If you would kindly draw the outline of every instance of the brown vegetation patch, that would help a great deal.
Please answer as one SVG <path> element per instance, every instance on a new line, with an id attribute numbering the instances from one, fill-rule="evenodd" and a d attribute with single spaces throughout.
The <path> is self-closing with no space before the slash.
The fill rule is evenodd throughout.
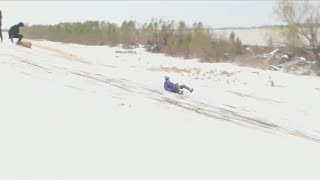
<path id="1" fill-rule="evenodd" d="M 220 75 L 224 75 L 228 77 L 230 77 L 236 74 L 232 72 L 228 72 L 224 71 L 220 73 Z"/>
<path id="2" fill-rule="evenodd" d="M 116 51 L 116 53 L 129 54 L 136 54 L 136 51 Z"/>
<path id="3" fill-rule="evenodd" d="M 165 67 L 161 67 L 159 68 L 148 68 L 148 70 L 153 71 L 157 71 L 157 72 L 161 71 L 171 73 L 169 72 L 182 73 L 180 72 L 185 73 L 191 73 L 191 70 L 185 69 L 181 69 L 173 67 L 174 68 Z"/>

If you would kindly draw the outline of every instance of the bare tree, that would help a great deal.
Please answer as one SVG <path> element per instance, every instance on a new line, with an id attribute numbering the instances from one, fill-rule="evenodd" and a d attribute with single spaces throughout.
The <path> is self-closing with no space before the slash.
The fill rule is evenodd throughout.
<path id="1" fill-rule="evenodd" d="M 284 30 L 283 32 L 286 38 L 286 41 L 290 46 L 301 47 L 307 52 L 312 53 L 316 58 L 316 59 L 320 61 L 319 50 L 318 32 L 319 30 L 320 16 L 319 11 L 320 9 L 318 5 L 307 0 L 298 1 L 290 0 L 279 0 L 274 8 L 274 12 L 281 22 L 285 23 Z"/>

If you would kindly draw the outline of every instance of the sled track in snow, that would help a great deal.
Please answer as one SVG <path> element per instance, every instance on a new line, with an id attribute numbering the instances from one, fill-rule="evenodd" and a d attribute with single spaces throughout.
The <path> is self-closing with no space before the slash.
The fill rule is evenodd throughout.
<path id="1" fill-rule="evenodd" d="M 267 122 L 262 120 L 244 116 L 239 114 L 234 111 L 219 107 L 216 107 L 205 103 L 192 100 L 186 96 L 182 96 L 178 98 L 178 100 L 164 96 L 164 94 L 157 90 L 147 88 L 143 88 L 142 89 L 143 85 L 133 83 L 128 80 L 121 79 L 117 79 L 105 77 L 100 74 L 94 75 L 79 73 L 73 73 L 76 75 L 95 81 L 109 85 L 114 86 L 133 95 L 137 95 L 138 94 L 154 100 L 159 103 L 169 107 L 171 106 L 175 106 L 185 110 L 191 111 L 203 116 L 232 123 L 246 127 L 255 129 L 259 129 L 269 133 L 274 133 L 279 132 L 291 135 L 309 140 L 320 143 L 320 136 L 313 135 L 303 131 L 273 123 Z"/>
<path id="2" fill-rule="evenodd" d="M 187 110 L 193 111 L 201 115 L 220 120 L 237 124 L 243 126 L 256 129 L 257 128 L 266 132 L 272 133 L 277 132 L 279 132 L 289 134 L 298 137 L 313 141 L 320 143 L 320 137 L 313 135 L 309 134 L 305 132 L 288 127 L 286 127 L 272 123 L 267 122 L 249 117 L 243 116 L 233 111 L 219 107 L 215 107 L 207 104 L 199 103 L 201 104 L 200 108 L 198 105 L 190 104 L 186 102 L 181 103 L 181 102 L 172 99 L 166 98 L 161 98 L 160 102 L 165 102 L 168 104 L 174 104 L 174 105 Z"/>
<path id="3" fill-rule="evenodd" d="M 170 108 L 173 106 L 207 117 L 211 118 L 214 120 L 219 120 L 235 124 L 242 126 L 261 130 L 266 132 L 275 134 L 279 132 L 302 138 L 316 142 L 320 142 L 320 132 L 315 130 L 311 133 L 278 124 L 265 121 L 257 118 L 244 116 L 232 110 L 233 106 L 227 106 L 230 108 L 224 108 L 215 106 L 189 98 L 188 96 L 179 96 L 175 99 L 167 96 L 161 91 L 145 87 L 143 84 L 134 83 L 127 79 L 116 78 L 108 77 L 102 74 L 87 72 L 75 68 L 71 69 L 61 66 L 44 62 L 38 62 L 18 56 L 3 54 L 7 58 L 1 60 L 0 63 L 1 63 L 17 67 L 21 67 L 20 72 L 29 76 L 33 76 L 32 72 L 24 72 L 23 69 L 35 69 L 35 70 L 50 74 L 50 76 L 65 74 L 71 74 L 83 80 L 89 80 L 104 86 L 111 86 L 119 89 L 119 93 L 115 98 L 119 98 L 125 101 L 121 96 L 134 96 L 138 95 L 146 99 L 150 99 L 155 102 Z M 79 58 L 81 60 L 75 62 L 83 65 L 84 66 L 91 66 L 93 65 Z M 75 86 L 71 84 L 63 84 L 67 87 L 79 90 L 83 90 L 83 88 Z M 33 57 L 40 59 L 45 57 L 34 55 L 26 50 L 22 52 L 29 54 Z M 68 53 L 53 50 L 60 56 L 67 56 Z M 280 102 L 266 99 L 259 99 L 262 101 L 269 101 L 273 103 L 278 103 Z M 228 92 L 240 96 L 247 96 L 242 94 L 235 92 Z M 49 51 L 53 49 L 46 48 L 45 51 Z M 64 57 L 65 59 L 70 60 L 70 57 Z M 249 96 L 247 98 L 258 98 L 256 97 Z M 99 65 L 103 67 L 107 65 Z M 111 68 L 118 68 L 113 66 Z"/>

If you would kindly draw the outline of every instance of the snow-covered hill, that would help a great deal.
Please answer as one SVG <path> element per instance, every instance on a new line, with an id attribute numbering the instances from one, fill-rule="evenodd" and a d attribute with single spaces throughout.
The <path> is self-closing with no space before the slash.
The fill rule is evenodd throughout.
<path id="1" fill-rule="evenodd" d="M 320 79 L 315 77 L 297 76 L 276 72 L 239 67 L 227 63 L 213 64 L 198 63 L 197 60 L 185 60 L 145 52 L 143 48 L 126 50 L 119 47 L 89 46 L 42 41 L 32 41 L 33 49 L 22 48 L 6 42 L 0 44 L 0 75 L 1 83 L 0 106 L 0 179 L 149 179 L 280 179 L 319 179 L 320 145 Z M 191 86 L 196 90 L 183 96 L 163 91 L 164 75 L 170 76 L 172 81 Z"/>

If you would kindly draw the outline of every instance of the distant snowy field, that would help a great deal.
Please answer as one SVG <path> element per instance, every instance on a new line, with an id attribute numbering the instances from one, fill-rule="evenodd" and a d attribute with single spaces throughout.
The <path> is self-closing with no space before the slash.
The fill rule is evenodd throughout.
<path id="1" fill-rule="evenodd" d="M 264 46 L 268 45 L 268 41 L 270 37 L 271 37 L 274 44 L 281 44 L 283 41 L 280 30 L 276 28 L 270 29 L 272 28 L 253 28 L 251 29 L 234 29 L 218 30 L 214 30 L 213 33 L 217 35 L 221 35 L 227 37 L 229 37 L 230 33 L 233 32 L 235 33 L 236 37 L 239 37 L 243 44 L 248 45 L 255 45 Z"/>
<path id="2" fill-rule="evenodd" d="M 196 60 L 184 60 L 146 52 L 141 48 L 127 50 L 119 47 L 89 46 L 42 41 L 33 41 L 33 50 L 19 47 L 6 41 L 0 44 L 0 77 L 1 83 L 0 106 L 0 180 L 51 179 L 75 180 L 116 179 L 220 179 L 251 180 L 270 179 L 274 180 L 295 179 L 319 180 L 320 176 L 319 166 L 320 158 L 320 79 L 316 77 L 297 76 L 276 72 L 239 67 L 226 63 L 210 64 L 200 63 Z M 180 96 L 163 90 L 164 75 L 170 76 L 172 81 L 191 86 L 196 91 Z"/>

